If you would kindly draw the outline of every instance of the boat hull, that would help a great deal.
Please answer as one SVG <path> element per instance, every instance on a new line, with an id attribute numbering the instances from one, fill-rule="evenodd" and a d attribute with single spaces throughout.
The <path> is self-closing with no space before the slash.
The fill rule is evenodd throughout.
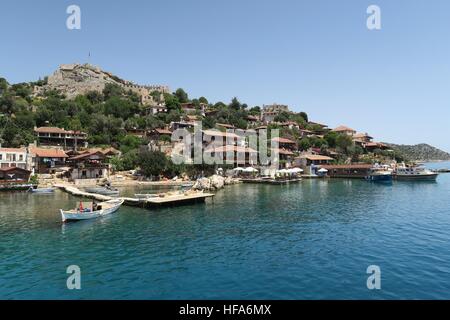
<path id="1" fill-rule="evenodd" d="M 376 182 L 388 182 L 392 181 L 392 175 L 370 175 L 366 177 L 366 180 Z"/>
<path id="2" fill-rule="evenodd" d="M 120 200 L 118 201 L 114 201 L 118 203 L 109 208 L 104 209 L 92 212 L 86 212 L 80 213 L 64 211 L 61 208 L 60 212 L 62 217 L 62 221 L 64 222 L 75 221 L 84 220 L 88 220 L 98 218 L 116 212 L 120 207 L 123 204 L 124 200 Z M 108 201 L 104 203 L 108 203 L 111 201 Z"/>
<path id="3" fill-rule="evenodd" d="M 394 177 L 398 180 L 413 181 L 436 181 L 438 174 L 436 173 L 432 173 L 434 174 L 430 174 L 404 175 L 400 175 L 398 174 Z"/>

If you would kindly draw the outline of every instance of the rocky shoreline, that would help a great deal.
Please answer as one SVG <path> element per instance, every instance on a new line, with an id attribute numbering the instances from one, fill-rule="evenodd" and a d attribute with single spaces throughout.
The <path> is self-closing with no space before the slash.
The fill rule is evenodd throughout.
<path id="1" fill-rule="evenodd" d="M 218 175 L 214 175 L 208 178 L 206 177 L 198 179 L 196 181 L 192 187 L 192 189 L 196 190 L 200 190 L 211 191 L 218 190 L 223 188 L 225 187 L 223 186 L 236 184 L 241 182 L 240 179 L 233 178 L 229 177 L 225 177 Z"/>

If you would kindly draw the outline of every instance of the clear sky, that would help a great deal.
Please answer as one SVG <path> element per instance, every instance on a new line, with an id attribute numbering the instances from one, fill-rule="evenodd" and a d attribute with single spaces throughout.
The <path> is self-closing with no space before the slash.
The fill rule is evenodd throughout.
<path id="1" fill-rule="evenodd" d="M 205 96 L 211 101 L 229 101 L 234 95 L 251 106 L 275 102 L 287 104 L 295 111 L 307 111 L 311 120 L 325 123 L 332 127 L 343 124 L 372 135 L 379 141 L 411 144 L 426 142 L 450 152 L 450 0 L 369 0 L 307 0 L 271 0 L 170 0 L 150 1 L 50 0 L 44 1 L 2 0 L 0 6 L 0 75 L 12 83 L 35 80 L 51 73 L 62 63 L 90 62 L 125 79 L 144 84 L 168 84 L 173 90 L 181 86 L 193 97 Z M 371 31 L 366 28 L 367 6 L 375 4 L 381 8 L 382 30 Z M 66 9 L 71 3 L 81 7 L 81 30 L 67 30 L 66 25 Z"/>

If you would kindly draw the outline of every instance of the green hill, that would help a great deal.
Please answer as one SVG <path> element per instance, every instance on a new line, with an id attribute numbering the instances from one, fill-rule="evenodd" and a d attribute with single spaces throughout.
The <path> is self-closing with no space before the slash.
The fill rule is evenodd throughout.
<path id="1" fill-rule="evenodd" d="M 424 143 L 415 145 L 401 145 L 386 143 L 387 145 L 397 153 L 399 153 L 406 159 L 412 161 L 425 161 L 446 160 L 450 160 L 450 154 L 446 152 L 432 146 Z"/>

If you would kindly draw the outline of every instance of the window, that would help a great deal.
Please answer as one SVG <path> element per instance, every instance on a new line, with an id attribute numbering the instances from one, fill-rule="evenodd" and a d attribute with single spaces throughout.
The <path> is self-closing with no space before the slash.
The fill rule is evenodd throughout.
<path id="1" fill-rule="evenodd" d="M 23 157 L 24 158 L 22 153 L 21 155 L 20 153 L 19 157 L 19 161 L 23 161 Z"/>
<path id="2" fill-rule="evenodd" d="M 0 161 L 3 160 L 3 154 L 0 154 Z"/>

